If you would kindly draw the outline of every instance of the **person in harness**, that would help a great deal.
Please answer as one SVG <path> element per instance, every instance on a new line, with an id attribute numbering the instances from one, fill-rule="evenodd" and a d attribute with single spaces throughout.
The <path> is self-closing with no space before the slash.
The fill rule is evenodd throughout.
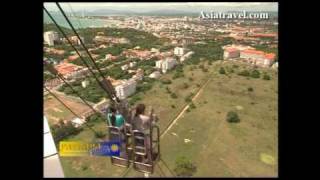
<path id="1" fill-rule="evenodd" d="M 112 105 L 109 109 L 109 113 L 107 115 L 108 119 L 107 117 L 108 123 L 111 126 L 119 127 L 117 128 L 123 129 L 124 123 L 125 121 L 122 115 L 118 113 L 117 112 L 116 107 L 115 109 Z"/>
<path id="2" fill-rule="evenodd" d="M 144 115 L 145 111 L 145 105 L 143 104 L 138 104 L 136 107 L 135 114 L 133 118 L 133 130 L 137 130 L 144 133 L 144 137 L 145 137 L 144 141 L 144 145 L 146 148 L 147 153 L 147 157 L 144 159 L 150 162 L 152 161 L 151 150 L 151 141 L 150 137 L 151 119 L 149 116 Z"/>
<path id="3" fill-rule="evenodd" d="M 121 153 L 125 146 L 125 133 L 124 128 L 125 120 L 123 116 L 119 113 L 117 111 L 115 107 L 113 106 L 111 106 L 107 115 L 107 124 L 110 126 L 116 127 L 120 129 L 120 133 L 121 147 Z M 116 137 L 112 136 L 114 137 L 111 136 L 111 140 L 115 139 Z"/>

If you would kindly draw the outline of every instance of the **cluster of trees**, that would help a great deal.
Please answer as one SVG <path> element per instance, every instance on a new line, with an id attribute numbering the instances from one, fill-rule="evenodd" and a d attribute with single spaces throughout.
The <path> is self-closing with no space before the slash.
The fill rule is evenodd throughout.
<path id="1" fill-rule="evenodd" d="M 269 75 L 265 73 L 264 72 L 263 79 L 266 80 L 271 80 L 271 79 L 270 75 Z"/>
<path id="2" fill-rule="evenodd" d="M 183 65 L 182 64 L 178 64 L 175 68 L 175 72 L 173 76 L 173 79 L 178 79 L 176 78 L 184 77 Z"/>
<path id="3" fill-rule="evenodd" d="M 248 70 L 244 70 L 240 72 L 239 71 L 238 75 L 243 76 L 250 76 L 250 72 Z"/>
<path id="4" fill-rule="evenodd" d="M 74 127 L 70 120 L 66 123 L 63 122 L 63 120 L 59 120 L 59 122 L 58 124 L 54 124 L 51 128 L 51 131 L 55 142 L 57 143 L 61 140 L 71 135 L 75 135 L 82 131 L 84 129 L 80 127 L 78 128 Z"/>
<path id="5" fill-rule="evenodd" d="M 166 92 L 171 95 L 169 96 L 174 99 L 178 98 L 177 94 L 171 91 L 169 87 L 167 85 L 166 90 Z"/>
<path id="6" fill-rule="evenodd" d="M 131 44 L 113 44 L 115 45 L 106 48 L 94 50 L 91 52 L 94 54 L 100 54 L 98 55 L 103 54 L 101 55 L 112 54 L 113 56 L 117 56 L 121 54 L 123 50 L 129 49 L 135 47 Z"/>
<path id="7" fill-rule="evenodd" d="M 98 84 L 97 82 L 92 79 L 89 84 L 86 88 L 83 88 L 81 85 L 81 80 L 76 81 L 72 83 L 71 84 L 75 91 L 79 93 L 81 97 L 82 97 L 86 100 L 91 102 L 96 103 L 102 100 L 102 98 L 106 96 L 105 92 L 102 89 Z M 71 95 L 76 96 L 76 95 L 71 89 L 71 88 L 64 84 L 57 90 L 64 93 L 67 95 Z"/>
<path id="8" fill-rule="evenodd" d="M 135 104 L 136 102 L 141 100 L 142 99 L 138 93 L 130 97 L 129 102 L 129 103 L 131 106 Z"/>
<path id="9" fill-rule="evenodd" d="M 123 71 L 120 66 L 117 66 L 113 67 L 105 71 L 104 74 L 106 76 L 111 76 L 112 78 L 119 79 L 126 79 L 131 78 L 131 76 L 127 71 Z"/>
<path id="10" fill-rule="evenodd" d="M 238 73 L 238 75 L 243 76 L 255 78 L 260 78 L 261 76 L 261 72 L 255 69 L 256 70 L 252 70 L 250 73 L 248 70 L 243 70 Z M 269 76 L 266 72 L 264 72 L 262 78 L 262 79 L 266 80 L 270 80 L 271 78 L 270 74 Z"/>
<path id="11" fill-rule="evenodd" d="M 84 37 L 86 45 L 89 44 L 94 44 L 93 39 L 97 34 L 99 32 L 104 32 L 105 36 L 121 38 L 125 38 L 129 39 L 131 43 L 129 44 L 116 44 L 112 47 L 107 48 L 103 50 L 97 50 L 100 52 L 94 52 L 98 54 L 103 53 L 110 53 L 114 55 L 119 55 L 125 47 L 126 48 L 132 48 L 136 46 L 140 46 L 141 49 L 149 49 L 153 47 L 157 47 L 162 45 L 165 41 L 165 39 L 161 39 L 147 32 L 135 30 L 136 29 L 128 28 L 121 29 L 117 28 L 82 28 L 78 30 L 78 34 L 83 37 Z M 63 38 L 63 36 L 54 24 L 44 24 L 44 31 L 54 31 L 58 32 L 59 36 Z M 62 27 L 65 33 L 69 36 L 74 35 L 73 32 L 69 29 Z"/>
<path id="12" fill-rule="evenodd" d="M 192 109 L 195 109 L 196 107 L 194 103 L 193 102 L 188 106 Z"/>
<path id="13" fill-rule="evenodd" d="M 192 100 L 192 96 L 193 98 L 194 93 L 190 93 L 189 95 L 185 97 L 185 101 L 187 102 L 191 102 Z"/>
<path id="14" fill-rule="evenodd" d="M 169 79 L 162 79 L 159 81 L 163 84 L 171 84 L 173 82 Z"/>
<path id="15" fill-rule="evenodd" d="M 260 78 L 260 72 L 257 70 L 253 70 L 251 73 L 251 77 L 254 78 Z"/>
<path id="16" fill-rule="evenodd" d="M 143 69 L 146 74 L 147 74 L 151 73 L 154 68 L 155 64 L 155 62 L 156 58 L 151 59 L 153 60 L 149 59 L 151 60 L 139 60 L 138 58 L 137 62 L 137 66 L 142 69 Z"/>
<path id="17" fill-rule="evenodd" d="M 153 35 L 149 33 L 143 31 L 139 31 L 131 28 L 126 28 L 122 29 L 116 28 L 85 28 L 79 30 L 79 35 L 84 37 L 88 43 L 93 43 L 93 39 L 97 34 L 99 32 L 104 32 L 105 36 L 121 38 L 126 38 L 130 40 L 131 44 L 133 47 L 138 46 L 142 49 L 149 49 L 156 46 L 162 45 L 164 40 L 160 39 Z"/>
<path id="18" fill-rule="evenodd" d="M 209 60 L 209 62 L 211 62 L 215 60 L 219 60 L 223 58 L 223 51 L 222 46 L 228 44 L 232 43 L 232 39 L 228 38 L 226 38 L 221 41 L 217 42 L 219 41 L 209 40 L 205 41 L 206 44 L 193 44 L 188 46 L 188 47 L 190 50 L 195 52 L 191 58 L 189 59 L 187 63 L 192 64 L 198 64 L 201 58 L 202 59 Z"/>
<path id="19" fill-rule="evenodd" d="M 143 93 L 151 89 L 153 85 L 152 83 L 139 83 L 138 85 L 137 83 L 136 91 L 139 92 L 143 92 Z"/>

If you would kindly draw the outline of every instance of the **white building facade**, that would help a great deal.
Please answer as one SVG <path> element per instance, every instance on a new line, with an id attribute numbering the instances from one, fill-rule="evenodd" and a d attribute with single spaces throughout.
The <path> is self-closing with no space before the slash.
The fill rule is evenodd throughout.
<path id="1" fill-rule="evenodd" d="M 164 60 L 162 60 L 156 61 L 156 68 L 161 69 L 162 72 L 165 73 L 169 70 L 173 68 L 177 63 L 176 59 L 171 57 L 169 57 Z"/>
<path id="2" fill-rule="evenodd" d="M 119 99 L 124 99 L 126 98 L 134 93 L 135 93 L 136 89 L 136 85 L 137 85 L 136 81 L 132 80 L 128 80 L 126 81 L 125 81 L 121 84 L 115 87 L 116 94 Z"/>
<path id="3" fill-rule="evenodd" d="M 185 52 L 185 49 L 180 47 L 176 47 L 174 50 L 174 54 L 178 56 L 182 56 Z"/>
<path id="4" fill-rule="evenodd" d="M 57 32 L 53 31 L 48 31 L 44 33 L 44 42 L 48 44 L 50 46 L 54 46 L 56 40 L 57 41 L 59 40 L 59 36 Z"/>

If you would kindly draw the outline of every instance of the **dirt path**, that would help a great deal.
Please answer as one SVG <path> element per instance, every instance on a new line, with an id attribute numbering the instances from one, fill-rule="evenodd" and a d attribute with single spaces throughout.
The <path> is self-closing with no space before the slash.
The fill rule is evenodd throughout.
<path id="1" fill-rule="evenodd" d="M 189 105 L 192 103 L 188 103 L 178 115 L 171 123 L 167 129 L 161 134 L 160 138 L 164 138 L 163 137 L 172 127 L 181 117 L 189 107 Z M 192 98 L 192 101 L 196 100 L 200 94 L 210 81 L 211 79 L 211 78 L 210 76 L 209 78 L 204 84 L 198 91 L 196 95 Z M 211 74 L 209 75 L 211 76 Z"/>

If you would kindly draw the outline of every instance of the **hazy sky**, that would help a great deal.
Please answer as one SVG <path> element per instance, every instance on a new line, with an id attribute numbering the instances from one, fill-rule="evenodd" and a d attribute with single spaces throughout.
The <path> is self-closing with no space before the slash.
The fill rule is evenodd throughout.
<path id="1" fill-rule="evenodd" d="M 172 10 L 193 11 L 200 11 L 202 10 L 207 11 L 211 10 L 216 11 L 232 11 L 236 10 L 259 11 L 278 11 L 278 3 L 224 3 L 226 2 L 220 3 L 206 3 L 208 2 L 198 3 L 190 2 L 184 3 L 179 3 L 60 3 L 63 9 L 68 12 L 70 11 L 70 5 L 74 11 L 84 10 L 87 11 L 91 11 L 101 9 L 125 10 L 140 12 L 145 12 L 157 10 Z M 57 10 L 55 3 L 44 3 L 46 8 L 53 11 Z"/>

